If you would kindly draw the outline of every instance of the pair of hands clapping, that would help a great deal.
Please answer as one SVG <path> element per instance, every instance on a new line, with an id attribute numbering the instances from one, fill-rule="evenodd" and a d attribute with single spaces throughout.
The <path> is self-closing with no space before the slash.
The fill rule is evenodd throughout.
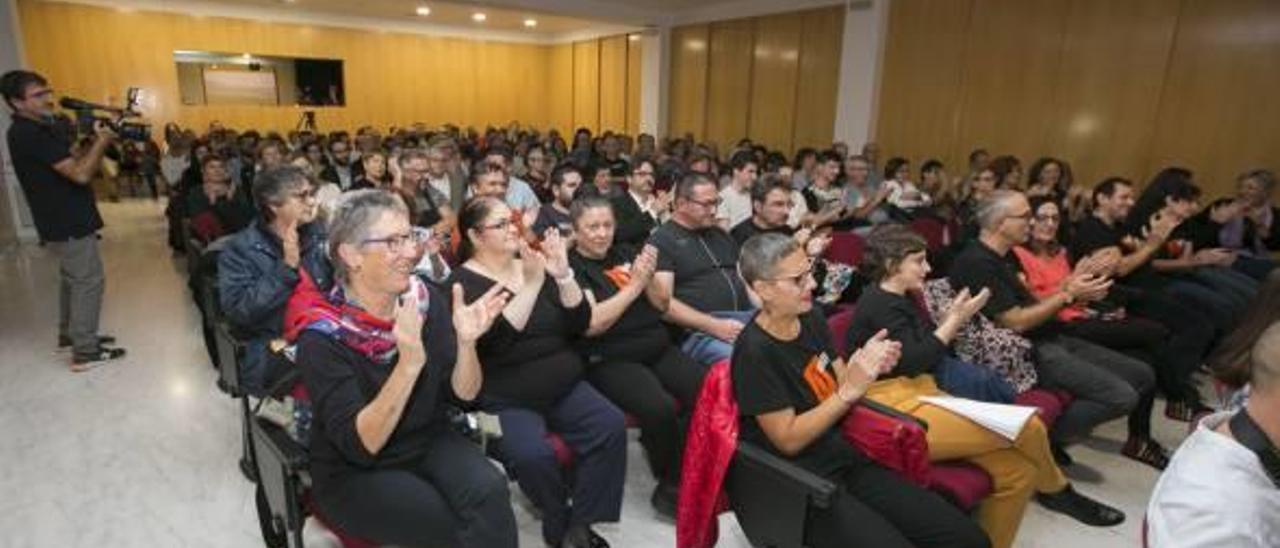
<path id="1" fill-rule="evenodd" d="M 469 304 L 465 304 L 463 290 L 460 284 L 454 284 L 452 288 L 453 306 L 452 321 L 459 346 L 471 345 L 488 330 L 506 305 L 510 295 L 497 283 L 478 299 Z M 420 300 L 416 291 L 412 289 L 399 299 L 395 311 L 394 334 L 401 362 L 421 370 L 427 361 L 422 338 L 424 315 L 419 310 Z"/>
<path id="2" fill-rule="evenodd" d="M 841 400 L 851 404 L 863 396 L 870 385 L 880 376 L 892 370 L 901 357 L 901 343 L 889 339 L 887 330 L 882 329 L 851 355 L 843 369 L 836 368 L 838 386 L 836 393 Z"/>

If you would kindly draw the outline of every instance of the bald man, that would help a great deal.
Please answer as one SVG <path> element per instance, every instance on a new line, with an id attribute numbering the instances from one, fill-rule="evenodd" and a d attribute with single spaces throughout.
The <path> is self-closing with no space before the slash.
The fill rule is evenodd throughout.
<path id="1" fill-rule="evenodd" d="M 1156 486 L 1148 508 L 1148 534 L 1151 547 L 1280 547 L 1280 453 L 1276 450 L 1280 439 L 1280 322 L 1269 327 L 1256 342 L 1251 353 L 1251 394 L 1245 409 L 1235 412 L 1222 412 L 1205 418 L 1177 452 Z"/>

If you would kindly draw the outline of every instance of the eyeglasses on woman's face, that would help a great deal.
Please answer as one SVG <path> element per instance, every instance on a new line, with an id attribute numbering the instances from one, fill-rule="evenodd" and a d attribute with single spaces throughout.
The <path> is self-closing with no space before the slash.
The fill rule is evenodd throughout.
<path id="1" fill-rule="evenodd" d="M 360 241 L 361 245 L 365 245 L 380 244 L 385 245 L 387 250 L 393 254 L 397 254 L 404 250 L 404 246 L 408 243 L 415 245 L 420 245 L 426 242 L 431 236 L 431 230 L 421 227 L 411 227 L 408 232 L 382 237 L 364 239 Z"/>

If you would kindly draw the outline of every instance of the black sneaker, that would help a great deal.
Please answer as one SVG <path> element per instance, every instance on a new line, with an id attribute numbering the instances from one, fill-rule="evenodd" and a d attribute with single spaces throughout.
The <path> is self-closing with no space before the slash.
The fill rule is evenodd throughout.
<path id="1" fill-rule="evenodd" d="M 106 363 L 107 362 L 123 358 L 126 354 L 126 350 L 122 348 L 100 347 L 96 351 L 86 354 L 76 353 L 72 359 L 71 370 L 78 373 L 88 371 Z"/>
<path id="2" fill-rule="evenodd" d="M 58 349 L 61 350 L 69 349 L 73 344 L 70 338 L 66 336 L 58 336 Z M 98 334 L 98 341 L 99 345 L 110 345 L 116 343 L 116 338 L 114 336 Z"/>
<path id="3" fill-rule="evenodd" d="M 1036 494 L 1036 500 L 1047 509 L 1069 516 L 1085 524 L 1097 527 L 1113 526 L 1124 522 L 1125 514 L 1119 510 L 1075 492 L 1073 486 L 1069 485 L 1060 492 L 1051 494 Z"/>
<path id="4" fill-rule="evenodd" d="M 610 548 L 609 543 L 590 528 L 586 526 L 575 526 L 567 532 L 564 539 L 561 543 L 561 548 Z"/>
<path id="5" fill-rule="evenodd" d="M 676 518 L 678 497 L 678 489 L 661 482 L 654 490 L 650 498 L 651 505 L 660 517 L 674 522 Z"/>

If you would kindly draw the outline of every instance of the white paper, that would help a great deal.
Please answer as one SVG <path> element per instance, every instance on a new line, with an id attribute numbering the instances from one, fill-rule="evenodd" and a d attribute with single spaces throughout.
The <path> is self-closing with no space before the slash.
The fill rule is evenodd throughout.
<path id="1" fill-rule="evenodd" d="M 983 427 L 1012 441 L 1016 439 L 1037 408 L 1025 406 L 982 402 L 969 399 L 947 396 L 927 396 L 918 398 L 923 402 L 942 408 L 972 421 Z"/>

